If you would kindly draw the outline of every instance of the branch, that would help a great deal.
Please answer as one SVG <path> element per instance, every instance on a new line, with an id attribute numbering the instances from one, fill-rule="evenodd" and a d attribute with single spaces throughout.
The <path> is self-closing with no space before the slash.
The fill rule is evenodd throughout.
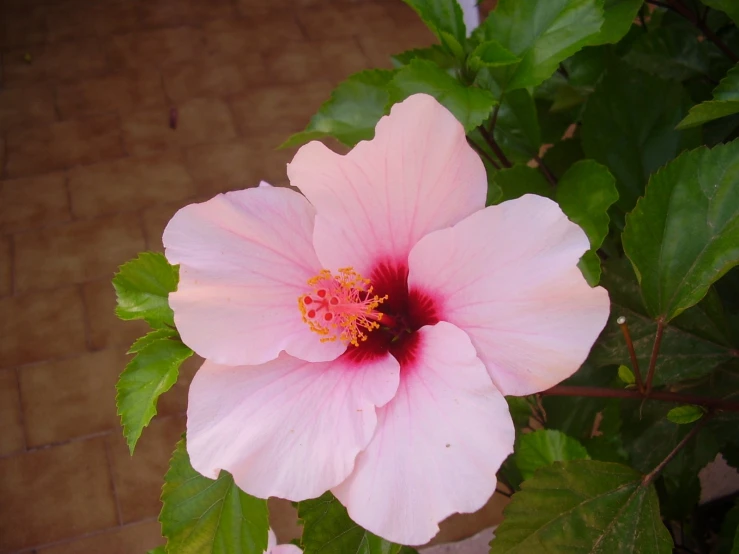
<path id="1" fill-rule="evenodd" d="M 655 372 L 657 360 L 665 326 L 664 319 L 661 317 L 657 319 L 657 330 L 648 369 L 645 389 L 646 395 L 650 394 L 652 388 L 652 384 Z"/>
<path id="2" fill-rule="evenodd" d="M 664 468 L 688 442 L 700 431 L 711 418 L 713 414 L 708 414 L 701 419 L 667 456 L 664 460 L 647 475 L 645 475 L 642 481 L 642 485 L 647 486 L 655 479 Z"/>
<path id="3" fill-rule="evenodd" d="M 557 187 L 557 179 L 554 175 L 539 156 L 535 155 L 532 159 L 537 163 L 537 167 L 547 180 L 553 187 Z"/>
<path id="4" fill-rule="evenodd" d="M 479 127 L 481 134 L 500 161 L 504 167 L 509 168 L 513 165 L 507 158 L 504 153 L 495 140 L 492 134 L 489 133 L 481 126 Z"/>
<path id="5" fill-rule="evenodd" d="M 675 403 L 700 405 L 712 409 L 739 412 L 739 403 L 728 401 L 722 399 L 703 396 L 668 392 L 664 391 L 653 391 L 647 396 L 637 391 L 602 387 L 558 385 L 542 392 L 539 394 L 551 396 L 575 396 L 609 398 L 644 399 L 655 400 Z"/>
<path id="6" fill-rule="evenodd" d="M 617 319 L 617 323 L 621 328 L 627 347 L 634 371 L 636 383 L 639 392 L 643 393 L 645 390 L 641 375 L 638 361 L 630 334 L 627 321 L 625 317 L 622 316 Z"/>
<path id="7" fill-rule="evenodd" d="M 478 145 L 467 136 L 467 141 L 478 154 L 488 160 L 497 170 L 501 169 L 500 165 L 486 152 Z"/>

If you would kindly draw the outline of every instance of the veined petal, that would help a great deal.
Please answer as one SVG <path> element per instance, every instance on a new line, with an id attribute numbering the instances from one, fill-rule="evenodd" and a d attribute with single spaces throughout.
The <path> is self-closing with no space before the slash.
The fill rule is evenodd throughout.
<path id="1" fill-rule="evenodd" d="M 467 143 L 463 127 L 449 111 L 428 95 L 417 94 L 394 106 L 390 114 L 378 121 L 374 139 L 360 143 L 346 155 L 336 154 L 317 141 L 302 147 L 287 168 L 291 184 L 300 188 L 317 210 L 314 243 L 320 260 L 329 270 L 350 265 L 362 275 L 370 275 L 378 259 L 393 264 L 404 265 L 411 248 L 425 233 L 451 225 L 484 206 L 487 188 L 486 171 L 478 156 Z"/>
<path id="2" fill-rule="evenodd" d="M 193 468 L 214 479 L 222 468 L 229 471 L 239 487 L 248 493 L 261 498 L 275 496 L 295 501 L 316 497 L 345 479 L 352 471 L 356 456 L 370 441 L 376 426 L 375 407 L 383 405 L 392 398 L 398 387 L 399 364 L 389 353 L 358 364 L 347 355 L 330 362 L 311 363 L 282 354 L 276 360 L 257 366 L 220 366 L 207 361 L 197 373 L 190 387 L 187 423 L 187 446 Z"/>
<path id="3" fill-rule="evenodd" d="M 586 235 L 578 226 L 567 219 L 556 203 L 543 197 L 527 195 L 475 213 L 455 226 L 428 235 L 416 245 L 409 257 L 409 287 L 433 292 L 439 319 L 451 322 L 467 332 L 498 389 L 505 395 L 527 395 L 547 389 L 570 376 L 581 366 L 606 322 L 610 308 L 607 290 L 589 287 L 577 266 L 579 258 L 590 247 Z"/>
<path id="4" fill-rule="evenodd" d="M 308 280 L 319 272 L 321 267 L 312 245 L 314 210 L 302 195 L 285 188 L 262 186 L 256 188 L 222 194 L 204 203 L 190 205 L 178 211 L 165 229 L 163 240 L 168 261 L 181 266 L 178 290 L 169 297 L 177 327 L 185 343 L 200 355 L 217 363 L 232 365 L 262 363 L 276 358 L 282 350 L 301 359 L 319 361 L 334 359 L 346 349 L 340 342 L 322 343 L 302 320 L 297 298 L 308 290 Z"/>
<path id="5" fill-rule="evenodd" d="M 399 391 L 388 404 L 377 411 L 378 421 L 375 435 L 367 448 L 358 456 L 355 469 L 349 478 L 332 491 L 347 508 L 350 517 L 361 526 L 388 540 L 402 544 L 418 545 L 427 542 L 439 531 L 438 523 L 454 512 L 472 512 L 482 507 L 495 491 L 497 470 L 512 451 L 515 433 L 506 401 L 493 385 L 466 334 L 449 323 L 441 322 L 419 330 L 415 350 L 402 367 Z"/>

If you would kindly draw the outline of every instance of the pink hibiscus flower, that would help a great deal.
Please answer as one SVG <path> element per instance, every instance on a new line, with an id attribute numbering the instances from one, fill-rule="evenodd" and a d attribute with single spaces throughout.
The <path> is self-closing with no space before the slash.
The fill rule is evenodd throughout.
<path id="1" fill-rule="evenodd" d="M 227 193 L 180 210 L 165 229 L 164 242 L 169 262 L 180 265 L 180 284 L 169 300 L 183 341 L 206 360 L 191 384 L 187 419 L 188 449 L 194 469 L 214 479 L 222 468 L 229 471 L 243 491 L 262 498 L 274 496 L 300 501 L 332 491 L 359 525 L 393 542 L 416 545 L 425 543 L 438 532 L 438 523 L 452 513 L 479 510 L 494 492 L 497 470 L 512 450 L 515 430 L 503 395 L 525 395 L 547 389 L 577 371 L 609 316 L 609 301 L 605 289 L 588 287 L 576 264 L 589 245 L 587 237 L 551 200 L 531 195 L 485 209 L 487 182 L 484 166 L 466 141 L 464 130 L 452 114 L 430 96 L 418 94 L 393 107 L 390 115 L 379 120 L 374 140 L 359 143 L 348 155 L 338 155 L 316 141 L 302 147 L 288 166 L 289 179 L 303 194 L 268 186 Z"/>
<path id="2" fill-rule="evenodd" d="M 294 545 L 290 544 L 277 545 L 277 540 L 274 532 L 270 529 L 268 532 L 268 548 L 265 554 L 302 554 L 302 550 L 298 547 Z"/>

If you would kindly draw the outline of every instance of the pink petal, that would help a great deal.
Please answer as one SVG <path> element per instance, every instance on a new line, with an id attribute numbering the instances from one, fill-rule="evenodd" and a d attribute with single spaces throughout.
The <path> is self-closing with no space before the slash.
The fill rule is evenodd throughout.
<path id="1" fill-rule="evenodd" d="M 485 169 L 477 154 L 467 144 L 463 128 L 453 115 L 429 95 L 417 94 L 394 106 L 390 114 L 378 122 L 374 139 L 360 143 L 345 156 L 334 153 L 319 142 L 312 142 L 302 147 L 288 166 L 288 175 L 292 185 L 299 187 L 316 208 L 317 214 L 314 241 L 319 258 L 328 269 L 350 266 L 367 277 L 380 259 L 387 263 L 404 265 L 412 246 L 428 232 L 451 225 L 484 206 L 487 188 Z"/>
<path id="2" fill-rule="evenodd" d="M 346 478 L 352 471 L 356 455 L 370 442 L 376 426 L 375 407 L 388 403 L 397 389 L 399 378 L 399 364 L 389 353 L 358 365 L 347 355 L 330 362 L 310 363 L 283 354 L 275 360 L 258 366 L 220 366 L 206 361 L 196 375 L 190 387 L 187 424 L 187 446 L 193 468 L 207 477 L 215 478 L 221 469 L 229 471 L 241 489 L 260 498 L 275 496 L 295 501 L 317 497 Z"/>
<path id="3" fill-rule="evenodd" d="M 521 198 L 490 207 L 469 217 L 452 228 L 441 230 L 422 239 L 411 252 L 409 260 L 409 287 L 432 292 L 440 319 L 451 322 L 467 332 L 498 389 L 506 395 L 526 395 L 547 389 L 573 374 L 582 364 L 606 322 L 609 312 L 609 299 L 606 289 L 589 287 L 575 264 L 590 245 L 586 235 L 576 224 L 570 222 L 554 202 L 538 196 L 526 195 Z"/>
<path id="4" fill-rule="evenodd" d="M 276 358 L 281 351 L 309 361 L 323 361 L 336 358 L 346 348 L 341 342 L 321 343 L 319 336 L 303 323 L 297 299 L 309 289 L 307 281 L 318 273 L 321 267 L 312 245 L 314 210 L 302 195 L 285 188 L 262 186 L 256 188 L 222 194 L 204 203 L 190 205 L 177 212 L 165 230 L 163 240 L 168 261 L 181 266 L 178 291 L 170 295 L 170 304 L 174 311 L 176 324 L 184 342 L 200 355 L 217 363 L 231 365 L 263 363 Z"/>
<path id="5" fill-rule="evenodd" d="M 425 543 L 437 533 L 439 522 L 454 512 L 472 512 L 482 507 L 495 490 L 497 470 L 513 449 L 514 429 L 506 401 L 492 384 L 468 337 L 461 330 L 445 321 L 420 329 L 414 357 L 401 368 L 401 381 L 396 395 L 385 407 L 378 409 L 377 431 L 369 446 L 357 457 L 356 468 L 349 478 L 332 491 L 347 508 L 350 517 L 361 526 L 380 536 L 396 543 L 416 545 Z"/>
<path id="6" fill-rule="evenodd" d="M 288 544 L 281 545 L 277 545 L 277 540 L 275 535 L 273 531 L 269 528 L 268 535 L 268 548 L 265 554 L 301 554 L 302 550 L 298 547 L 294 545 Z"/>

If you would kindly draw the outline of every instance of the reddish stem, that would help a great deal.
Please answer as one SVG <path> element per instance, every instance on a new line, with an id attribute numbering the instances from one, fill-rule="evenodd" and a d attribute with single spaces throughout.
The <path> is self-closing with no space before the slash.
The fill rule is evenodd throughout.
<path id="1" fill-rule="evenodd" d="M 645 389 L 642 379 L 638 361 L 626 318 L 622 316 L 618 318 L 617 322 L 622 331 L 627 347 L 634 371 L 635 378 L 638 390 L 643 393 Z"/>

